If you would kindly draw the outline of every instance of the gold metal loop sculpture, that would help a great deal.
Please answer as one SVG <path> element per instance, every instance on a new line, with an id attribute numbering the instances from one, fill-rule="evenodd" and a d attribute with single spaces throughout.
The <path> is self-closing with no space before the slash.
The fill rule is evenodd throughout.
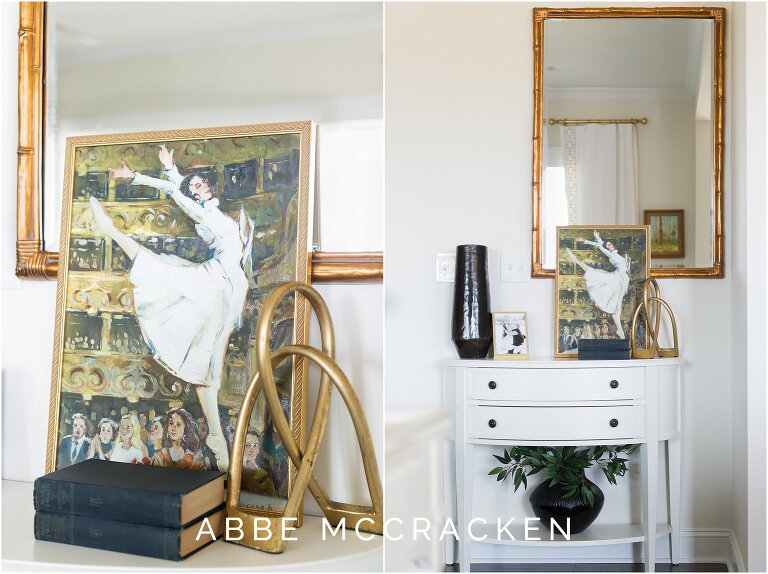
<path id="1" fill-rule="evenodd" d="M 676 321 L 670 306 L 661 297 L 661 291 L 655 278 L 647 278 L 644 284 L 643 291 L 643 301 L 637 308 L 633 316 L 631 332 L 632 358 L 652 359 L 657 355 L 664 358 L 679 356 L 678 339 Z M 661 347 L 659 343 L 660 335 L 661 314 L 662 308 L 668 313 L 672 326 L 673 346 L 668 348 Z M 638 346 L 637 329 L 641 323 L 640 312 L 645 309 L 646 340 L 644 348 Z"/>
<path id="2" fill-rule="evenodd" d="M 256 327 L 256 373 L 246 391 L 238 418 L 233 441 L 226 509 L 227 517 L 241 518 L 243 537 L 233 542 L 272 553 L 282 553 L 287 544 L 283 537 L 283 519 L 297 519 L 306 488 L 311 492 L 330 524 L 335 526 L 343 522 L 345 527 L 376 534 L 383 533 L 383 496 L 381 482 L 371 436 L 364 412 L 353 387 L 335 361 L 335 342 L 332 322 L 328 308 L 319 293 L 308 285 L 300 282 L 288 282 L 276 288 L 266 299 Z M 261 530 L 257 540 L 255 534 L 254 518 L 257 514 L 239 505 L 243 453 L 249 420 L 261 389 L 279 436 L 298 472 L 282 516 L 259 518 L 269 521 L 269 536 Z M 371 501 L 371 506 L 342 503 L 331 500 L 320 485 L 312 472 L 327 423 L 332 387 L 331 382 L 337 387 L 350 413 L 358 440 Z M 292 433 L 281 406 L 273 375 L 273 368 L 293 355 L 311 360 L 319 366 L 322 372 L 317 403 L 306 447 L 303 452 Z M 321 331 L 322 351 L 306 345 L 289 345 L 270 353 L 272 317 L 279 301 L 285 296 L 294 291 L 306 297 L 316 313 Z"/>

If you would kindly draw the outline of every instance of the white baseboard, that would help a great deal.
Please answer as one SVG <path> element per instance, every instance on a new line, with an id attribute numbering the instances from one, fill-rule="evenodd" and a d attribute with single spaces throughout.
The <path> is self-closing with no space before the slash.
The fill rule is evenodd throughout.
<path id="1" fill-rule="evenodd" d="M 734 572 L 746 572 L 746 571 L 739 545 L 734 533 L 731 531 L 730 542 L 730 550 L 728 564 L 729 571 Z"/>
<path id="2" fill-rule="evenodd" d="M 616 563 L 642 562 L 642 543 L 599 546 L 563 547 L 509 546 L 493 544 L 472 543 L 472 563 L 483 563 L 507 562 L 514 563 L 569 563 L 573 562 Z M 685 563 L 708 562 L 726 563 L 730 570 L 743 571 L 743 561 L 731 529 L 681 529 L 681 537 L 680 560 Z M 656 555 L 658 563 L 671 563 L 669 536 L 657 539 Z"/>

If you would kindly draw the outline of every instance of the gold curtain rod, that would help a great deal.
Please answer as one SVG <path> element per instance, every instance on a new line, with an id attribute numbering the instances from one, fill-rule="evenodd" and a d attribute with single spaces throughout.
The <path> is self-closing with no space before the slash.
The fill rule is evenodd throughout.
<path id="1" fill-rule="evenodd" d="M 571 125 L 594 124 L 640 124 L 644 125 L 648 123 L 648 119 L 644 117 L 639 119 L 588 119 L 580 120 L 558 119 L 551 118 L 547 121 L 549 125 Z"/>

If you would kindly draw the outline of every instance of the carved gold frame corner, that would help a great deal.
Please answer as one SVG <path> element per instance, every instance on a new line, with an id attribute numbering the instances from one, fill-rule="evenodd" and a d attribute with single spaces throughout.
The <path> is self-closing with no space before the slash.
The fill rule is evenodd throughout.
<path id="1" fill-rule="evenodd" d="M 27 279 L 56 279 L 59 266 L 59 253 L 45 251 L 42 227 L 42 167 L 46 93 L 44 85 L 45 73 L 45 15 L 46 7 L 44 2 L 20 2 L 19 6 L 18 93 L 17 243 L 16 276 Z M 328 253 L 319 252 L 310 254 L 311 282 L 340 283 L 381 283 L 383 279 L 383 254 L 379 252 L 341 253 Z"/>
<path id="2" fill-rule="evenodd" d="M 555 269 L 545 269 L 542 264 L 541 233 L 541 184 L 543 149 L 543 110 L 544 20 L 554 18 L 583 19 L 606 18 L 687 18 L 712 19 L 714 24 L 713 45 L 713 186 L 714 190 L 713 205 L 713 265 L 709 267 L 685 268 L 651 268 L 649 276 L 657 278 L 724 278 L 723 187 L 724 138 L 724 107 L 725 9 L 720 7 L 617 8 L 533 8 L 534 96 L 532 186 L 532 277 L 555 278 Z"/>

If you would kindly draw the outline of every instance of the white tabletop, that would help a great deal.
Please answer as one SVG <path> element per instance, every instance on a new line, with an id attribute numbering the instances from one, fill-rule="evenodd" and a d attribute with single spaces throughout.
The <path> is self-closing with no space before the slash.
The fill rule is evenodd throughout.
<path id="1" fill-rule="evenodd" d="M 545 368 L 549 369 L 556 368 L 572 369 L 577 368 L 603 368 L 607 367 L 618 368 L 628 368 L 636 366 L 672 365 L 683 364 L 683 358 L 628 359 L 618 360 L 578 360 L 574 354 L 574 358 L 531 357 L 530 359 L 516 360 L 504 360 L 488 358 L 478 359 L 464 359 L 454 358 L 445 361 L 445 365 L 451 367 L 469 367 L 473 368 L 480 367 L 519 368 Z"/>
<path id="2" fill-rule="evenodd" d="M 341 539 L 341 529 L 336 537 L 328 535 L 322 541 L 322 518 L 305 516 L 304 526 L 293 533 L 299 540 L 288 544 L 284 554 L 271 554 L 218 540 L 185 560 L 176 562 L 44 541 L 34 540 L 33 484 L 3 480 L 2 485 L 2 571 L 155 571 L 169 569 L 180 571 L 259 571 L 366 572 L 383 570 L 383 537 L 374 535 L 371 541 L 364 541 L 356 536 L 354 530 L 346 530 L 346 541 Z"/>

